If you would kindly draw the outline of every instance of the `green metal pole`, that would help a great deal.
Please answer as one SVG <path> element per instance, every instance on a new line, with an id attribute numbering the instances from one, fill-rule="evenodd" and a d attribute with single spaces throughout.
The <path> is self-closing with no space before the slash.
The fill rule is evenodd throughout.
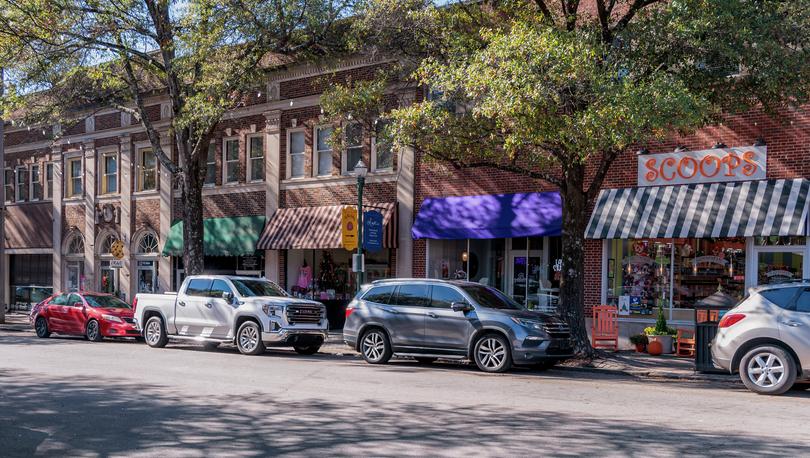
<path id="1" fill-rule="evenodd" d="M 357 208 L 358 218 L 357 222 L 358 226 L 358 243 L 357 250 L 358 258 L 362 258 L 363 250 L 363 192 L 365 177 L 358 176 L 357 186 L 358 202 L 358 210 Z M 364 280 L 364 272 L 361 270 L 357 272 L 357 291 L 359 291 Z"/>

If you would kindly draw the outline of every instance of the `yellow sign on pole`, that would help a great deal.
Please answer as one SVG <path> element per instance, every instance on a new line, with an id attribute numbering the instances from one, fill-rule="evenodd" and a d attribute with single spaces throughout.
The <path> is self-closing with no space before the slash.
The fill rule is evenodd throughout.
<path id="1" fill-rule="evenodd" d="M 110 249 L 110 253 L 117 259 L 122 259 L 124 256 L 124 243 L 120 240 L 115 240 L 111 245 Z"/>
<path id="2" fill-rule="evenodd" d="M 341 222 L 341 228 L 342 244 L 345 249 L 349 251 L 352 251 L 356 249 L 358 245 L 357 209 L 353 207 L 345 207 L 342 209 Z"/>

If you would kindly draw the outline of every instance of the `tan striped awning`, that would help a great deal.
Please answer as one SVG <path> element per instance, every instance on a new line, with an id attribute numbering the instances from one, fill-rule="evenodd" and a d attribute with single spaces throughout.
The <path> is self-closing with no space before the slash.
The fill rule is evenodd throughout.
<path id="1" fill-rule="evenodd" d="M 264 250 L 299 249 L 327 249 L 342 248 L 341 237 L 341 212 L 345 205 L 282 208 L 277 210 L 268 222 L 257 244 L 257 249 Z M 384 237 L 383 248 L 396 248 L 397 240 L 396 203 L 365 204 L 364 211 L 375 210 L 379 211 L 383 214 Z"/>

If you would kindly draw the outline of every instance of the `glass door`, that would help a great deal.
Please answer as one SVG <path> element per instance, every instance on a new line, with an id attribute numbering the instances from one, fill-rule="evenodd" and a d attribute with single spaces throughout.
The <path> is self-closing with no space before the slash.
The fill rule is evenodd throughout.
<path id="1" fill-rule="evenodd" d="M 759 251 L 757 255 L 757 285 L 761 285 L 776 284 L 796 280 L 800 280 L 804 278 L 804 255 L 803 250 L 789 251 Z"/>
<path id="2" fill-rule="evenodd" d="M 65 286 L 68 291 L 77 291 L 81 289 L 82 277 L 83 273 L 82 272 L 83 262 L 79 261 L 72 261 L 67 263 L 66 268 L 66 279 Z"/>

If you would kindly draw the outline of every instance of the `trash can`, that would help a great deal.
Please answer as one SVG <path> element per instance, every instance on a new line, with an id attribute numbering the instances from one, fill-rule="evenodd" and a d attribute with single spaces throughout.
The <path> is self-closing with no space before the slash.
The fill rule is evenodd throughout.
<path id="1" fill-rule="evenodd" d="M 723 315 L 735 305 L 739 301 L 718 288 L 718 291 L 697 303 L 695 309 L 695 368 L 697 372 L 712 373 L 722 373 L 725 372 L 715 366 L 712 361 L 710 344 L 716 335 L 718 330 L 718 324 Z"/>

